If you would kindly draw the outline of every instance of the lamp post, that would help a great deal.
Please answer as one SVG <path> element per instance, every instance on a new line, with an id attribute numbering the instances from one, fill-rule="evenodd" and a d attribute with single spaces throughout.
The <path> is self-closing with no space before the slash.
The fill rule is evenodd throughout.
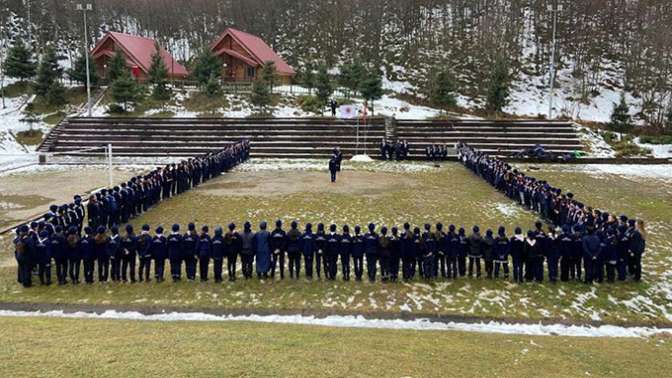
<path id="1" fill-rule="evenodd" d="M 552 48 L 550 64 L 550 73 L 549 106 L 548 119 L 551 120 L 553 119 L 554 85 L 555 85 L 556 68 L 555 65 L 556 47 L 557 43 L 556 42 L 557 22 L 558 12 L 561 12 L 563 9 L 563 4 L 556 4 L 555 6 L 549 5 L 547 9 L 553 14 L 553 25 Z"/>
<path id="2" fill-rule="evenodd" d="M 93 10 L 92 4 L 88 3 L 84 5 L 80 3 L 76 5 L 77 11 L 82 11 L 83 15 L 84 31 L 84 51 L 86 66 L 86 76 L 87 98 L 87 110 L 88 118 L 92 116 L 91 89 L 90 81 L 89 52 L 88 34 L 87 27 L 87 12 Z"/>

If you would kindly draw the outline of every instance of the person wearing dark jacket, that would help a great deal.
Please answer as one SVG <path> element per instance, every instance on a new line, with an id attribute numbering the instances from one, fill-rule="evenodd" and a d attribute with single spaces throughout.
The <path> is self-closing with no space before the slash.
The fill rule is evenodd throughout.
<path id="1" fill-rule="evenodd" d="M 391 234 L 389 238 L 390 242 L 390 251 L 389 274 L 390 280 L 395 283 L 398 279 L 400 265 L 400 260 L 401 256 L 400 254 L 401 242 L 397 227 L 392 227 Z"/>
<path id="2" fill-rule="evenodd" d="M 316 273 L 318 280 L 320 277 L 321 271 L 323 268 L 326 278 L 327 274 L 327 265 L 326 254 L 327 246 L 325 229 L 323 224 L 319 223 L 317 227 L 317 231 L 315 235 L 315 245 L 316 249 L 315 258 L 315 265 Z"/>
<path id="3" fill-rule="evenodd" d="M 163 227 L 159 226 L 154 233 L 156 233 L 151 243 L 151 255 L 154 260 L 155 268 L 155 278 L 158 284 L 159 283 L 164 281 L 165 262 L 168 256 L 167 245 L 167 238 L 163 235 L 164 231 Z"/>
<path id="4" fill-rule="evenodd" d="M 94 239 L 94 246 L 95 254 L 98 260 L 98 282 L 107 282 L 109 273 L 109 258 L 107 252 L 108 236 L 107 238 L 105 226 L 98 226 L 97 233 Z"/>
<path id="5" fill-rule="evenodd" d="M 340 238 L 339 254 L 341 261 L 342 273 L 342 277 L 344 281 L 350 281 L 350 258 L 352 250 L 353 240 L 350 234 L 349 227 L 348 225 L 344 225 L 342 229 L 343 232 Z"/>
<path id="6" fill-rule="evenodd" d="M 306 278 L 311 279 L 313 278 L 313 265 L 316 248 L 316 244 L 315 235 L 312 231 L 312 224 L 308 223 L 305 227 L 305 231 L 301 237 L 301 249 L 304 260 L 305 269 L 306 273 Z"/>
<path id="7" fill-rule="evenodd" d="M 583 254 L 585 273 L 585 283 L 590 284 L 597 278 L 600 255 L 602 252 L 602 248 L 601 241 L 598 235 L 596 234 L 594 226 L 592 224 L 587 227 L 587 234 L 582 238 Z"/>
<path id="8" fill-rule="evenodd" d="M 299 279 L 300 270 L 301 252 L 301 233 L 298 229 L 298 224 L 296 221 L 292 221 L 290 228 L 286 235 L 286 240 L 287 246 L 286 246 L 289 265 L 288 269 L 289 269 L 290 278 Z"/>
<path id="9" fill-rule="evenodd" d="M 51 285 L 51 247 L 49 237 L 49 232 L 45 229 L 40 231 L 35 239 L 34 245 L 35 255 L 35 260 L 38 265 L 38 273 L 41 286 L 42 285 Z"/>
<path id="10" fill-rule="evenodd" d="M 15 255 L 18 265 L 18 282 L 22 284 L 24 288 L 28 288 L 32 286 L 32 277 L 31 266 L 33 265 L 34 241 L 30 234 L 28 225 L 23 225 L 17 228 L 17 236 L 14 240 Z"/>
<path id="11" fill-rule="evenodd" d="M 198 255 L 200 276 L 200 282 L 207 282 L 208 278 L 209 263 L 212 255 L 211 244 L 211 239 L 208 233 L 209 231 L 208 226 L 203 226 L 196 247 Z"/>
<path id="12" fill-rule="evenodd" d="M 370 282 L 375 282 L 376 276 L 376 272 L 378 253 L 379 237 L 375 230 L 375 226 L 372 222 L 368 226 L 369 231 L 364 237 L 364 247 L 367 263 L 367 271 L 368 277 Z"/>
<path id="13" fill-rule="evenodd" d="M 282 228 L 282 220 L 276 220 L 276 228 L 271 232 L 270 245 L 272 253 L 271 256 L 271 278 L 275 277 L 276 268 L 278 268 L 280 272 L 280 278 L 284 279 L 286 244 L 286 232 Z"/>
<path id="14" fill-rule="evenodd" d="M 501 225 L 498 230 L 498 234 L 495 239 L 495 243 L 493 247 L 494 271 L 493 271 L 495 280 L 499 278 L 500 269 L 503 268 L 504 279 L 509 279 L 509 262 L 508 258 L 509 252 L 509 240 L 506 235 L 506 229 Z"/>
<path id="15" fill-rule="evenodd" d="M 196 232 L 196 228 L 194 223 L 188 223 L 188 232 L 182 236 L 182 258 L 184 259 L 187 279 L 190 281 L 194 281 L 196 277 L 196 269 L 198 258 L 198 254 L 196 249 L 196 245 L 198 241 L 198 235 Z"/>
<path id="16" fill-rule="evenodd" d="M 439 273 L 443 279 L 447 278 L 446 263 L 447 242 L 446 238 L 446 234 L 443 230 L 443 225 L 440 223 L 436 223 L 436 230 L 433 235 L 436 243 L 436 249 L 435 260 L 434 264 L 435 268 L 434 276 L 438 277 Z"/>
<path id="17" fill-rule="evenodd" d="M 134 232 L 132 225 L 128 224 L 126 227 L 126 233 L 121 240 L 122 257 L 121 278 L 123 282 L 128 282 L 128 279 L 133 284 L 136 280 L 135 272 L 136 266 L 136 260 L 138 245 L 138 240 Z"/>
<path id="18" fill-rule="evenodd" d="M 378 254 L 380 263 L 381 279 L 385 282 L 389 280 L 390 261 L 391 253 L 391 243 L 387 227 L 383 226 L 379 237 L 379 241 Z"/>
<path id="19" fill-rule="evenodd" d="M 111 278 L 113 282 L 117 282 L 121 280 L 121 258 L 122 254 L 121 249 L 121 240 L 118 227 L 114 224 L 110 229 L 111 234 L 108 241 L 107 248 L 107 254 L 110 261 L 111 271 Z"/>
<path id="20" fill-rule="evenodd" d="M 469 236 L 468 241 L 469 250 L 468 254 L 469 258 L 469 268 L 468 266 L 469 277 L 473 277 L 474 269 L 474 264 L 476 267 L 476 277 L 480 279 L 481 273 L 481 259 L 483 256 L 483 239 L 480 233 L 480 230 L 478 226 L 474 226 L 472 230 L 472 234 Z"/>
<path id="21" fill-rule="evenodd" d="M 613 227 L 611 227 L 606 230 L 605 239 L 603 244 L 605 259 L 604 259 L 606 267 L 607 277 L 607 282 L 611 283 L 615 282 L 616 276 L 617 267 L 619 258 L 619 239 L 617 234 L 617 230 Z"/>
<path id="22" fill-rule="evenodd" d="M 402 233 L 400 237 L 400 253 L 402 261 L 402 276 L 405 281 L 411 280 L 414 274 L 414 270 L 413 263 L 415 259 L 415 246 L 413 234 L 410 228 L 410 224 L 406 222 L 403 226 L 404 231 Z"/>
<path id="23" fill-rule="evenodd" d="M 181 278 L 181 268 L 183 255 L 182 250 L 182 235 L 179 233 L 180 227 L 178 224 L 173 224 L 171 228 L 171 234 L 167 238 L 168 260 L 169 258 L 171 275 L 173 282 L 178 282 Z"/>
<path id="24" fill-rule="evenodd" d="M 329 229 L 329 233 L 326 237 L 326 256 L 325 277 L 329 280 L 335 280 L 337 273 L 337 269 L 338 257 L 340 249 L 340 237 L 336 232 L 338 227 L 334 224 L 332 224 Z"/>
<path id="25" fill-rule="evenodd" d="M 457 254 L 458 272 L 460 277 L 464 277 L 466 275 L 467 257 L 469 250 L 469 240 L 466 234 L 465 229 L 461 227 L 458 231 L 458 235 L 459 239 L 460 247 L 458 250 Z"/>
<path id="26" fill-rule="evenodd" d="M 519 283 L 523 283 L 524 279 L 523 268 L 526 244 L 526 240 L 522 233 L 522 229 L 519 227 L 517 227 L 514 232 L 514 236 L 510 240 L 510 245 L 509 250 L 511 255 L 513 268 L 513 278 L 514 282 Z"/>
<path id="27" fill-rule="evenodd" d="M 67 254 L 66 239 L 63 233 L 62 226 L 59 225 L 55 227 L 55 232 L 51 236 L 50 240 L 51 246 L 51 250 L 56 266 L 56 272 L 58 285 L 63 285 L 67 283 L 67 271 L 68 265 Z"/>
<path id="28" fill-rule="evenodd" d="M 336 181 L 338 169 L 337 161 L 333 158 L 329 160 L 329 170 L 331 179 L 331 183 L 335 183 Z"/>
<path id="29" fill-rule="evenodd" d="M 229 230 L 224 237 L 226 249 L 228 279 L 231 283 L 236 280 L 236 273 L 237 259 L 241 249 L 241 242 L 239 233 L 236 230 L 236 226 L 233 222 L 228 225 Z"/>
<path id="30" fill-rule="evenodd" d="M 563 283 L 569 281 L 569 276 L 570 268 L 574 245 L 574 241 L 569 225 L 562 226 L 562 233 L 558 236 L 557 241 L 560 260 L 560 279 Z"/>
<path id="31" fill-rule="evenodd" d="M 138 278 L 140 282 L 147 281 L 145 282 L 150 282 L 150 272 L 152 257 L 151 253 L 152 239 L 151 235 L 149 234 L 150 230 L 150 225 L 144 224 L 141 230 L 141 234 L 138 239 L 138 255 L 139 259 Z"/>
<path id="32" fill-rule="evenodd" d="M 361 281 L 363 274 L 364 240 L 364 236 L 361 232 L 361 228 L 358 224 L 354 228 L 354 234 L 352 237 L 352 241 L 351 256 L 353 261 L 355 277 L 355 281 Z"/>
<path id="33" fill-rule="evenodd" d="M 528 282 L 533 281 L 535 277 L 536 265 L 538 260 L 537 256 L 540 248 L 539 240 L 533 231 L 529 231 L 525 240 L 524 258 L 525 262 L 525 280 Z"/>
<path id="34" fill-rule="evenodd" d="M 76 227 L 73 226 L 68 229 L 68 233 L 66 237 L 66 245 L 68 264 L 68 268 L 70 279 L 72 284 L 79 284 L 80 280 L 79 279 L 81 264 L 82 255 L 80 248 L 80 240 L 78 232 Z"/>
<path id="35" fill-rule="evenodd" d="M 241 242 L 241 247 L 242 273 L 246 280 L 251 278 L 253 273 L 254 251 L 254 238 L 255 234 L 252 230 L 250 222 L 245 222 L 243 232 L 240 236 Z"/>
<path id="36" fill-rule="evenodd" d="M 548 277 L 550 282 L 553 283 L 557 282 L 558 278 L 558 271 L 560 242 L 554 226 L 550 225 L 548 229 L 547 240 L 546 244 L 545 253 L 546 261 L 548 269 Z M 542 277 L 543 275 L 543 265 L 542 267 Z"/>
<path id="37" fill-rule="evenodd" d="M 458 256 L 461 249 L 460 236 L 456 232 L 456 227 L 451 224 L 448 229 L 448 232 L 445 237 L 446 241 L 446 250 L 445 254 L 446 266 L 446 277 L 448 278 L 457 279 L 459 275 L 458 266 Z"/>
<path id="38" fill-rule="evenodd" d="M 227 249 L 222 227 L 216 227 L 214 236 L 213 236 L 211 241 L 212 255 L 214 270 L 214 278 L 216 283 L 221 283 L 223 280 L 222 274 L 223 270 L 223 261 L 227 253 L 226 249 Z"/>
<path id="39" fill-rule="evenodd" d="M 646 234 L 644 221 L 632 219 L 628 221 L 631 230 L 629 236 L 629 245 L 631 268 L 631 274 L 633 275 L 633 279 L 637 282 L 641 280 L 642 268 L 641 261 L 646 248 Z"/>
<path id="40" fill-rule="evenodd" d="M 486 232 L 486 236 L 483 238 L 482 245 L 483 256 L 485 264 L 485 269 L 486 275 L 488 279 L 493 279 L 494 261 L 494 253 L 495 241 L 493 232 L 490 228 Z"/>

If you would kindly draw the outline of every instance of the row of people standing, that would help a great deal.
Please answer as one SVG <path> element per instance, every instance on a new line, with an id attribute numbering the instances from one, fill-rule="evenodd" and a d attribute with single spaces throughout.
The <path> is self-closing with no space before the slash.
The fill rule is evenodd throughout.
<path id="1" fill-rule="evenodd" d="M 534 178 L 519 171 L 501 159 L 493 158 L 465 144 L 458 143 L 458 155 L 462 163 L 497 189 L 521 205 L 540 214 L 544 218 L 558 228 L 578 230 L 583 236 L 583 258 L 586 281 L 595 276 L 599 282 L 604 275 L 605 268 L 613 273 L 617 271 L 620 280 L 630 275 L 636 282 L 642 278 L 642 259 L 646 246 L 646 234 L 644 221 L 635 219 L 631 219 L 624 215 L 617 216 L 586 205 L 576 199 L 572 193 L 567 193 L 550 185 L 547 181 Z"/>
<path id="2" fill-rule="evenodd" d="M 179 163 L 156 169 L 144 175 L 134 177 L 116 187 L 99 191 L 90 196 L 88 202 L 84 204 L 81 196 L 75 195 L 72 203 L 61 206 L 51 205 L 49 211 L 42 220 L 18 227 L 15 242 L 15 256 L 19 265 L 18 281 L 30 285 L 32 271 L 39 265 L 38 260 L 47 260 L 42 254 L 36 253 L 32 246 L 40 244 L 40 240 L 54 240 L 67 239 L 71 245 L 74 234 L 79 242 L 85 224 L 95 231 L 102 227 L 103 231 L 112 229 L 140 214 L 161 201 L 184 192 L 228 170 L 249 158 L 250 145 L 248 141 L 241 141 L 228 146 L 217 152 L 209 153 L 201 157 L 186 160 Z M 55 247 L 53 256 L 48 259 L 56 262 L 58 281 L 62 281 L 69 271 L 76 267 L 70 267 L 65 253 L 60 253 L 60 249 Z"/>
<path id="3" fill-rule="evenodd" d="M 122 234 L 116 225 L 109 229 L 85 227 L 81 239 L 74 227 L 65 231 L 58 225 L 50 235 L 51 224 L 39 223 L 34 230 L 20 227 L 16 245 L 18 255 L 31 254 L 38 269 L 41 284 L 51 284 L 52 260 L 56 268 L 57 283 L 64 285 L 68 279 L 75 284 L 80 283 L 80 267 L 86 283 L 114 281 L 163 281 L 168 273 L 174 282 L 182 280 L 184 271 L 187 280 L 207 281 L 211 277 L 219 283 L 227 276 L 229 281 L 236 281 L 239 262 L 244 278 L 276 278 L 284 279 L 286 266 L 290 277 L 298 279 L 304 269 L 306 278 L 337 279 L 339 271 L 343 280 L 362 280 L 364 276 L 370 281 L 389 281 L 421 279 L 455 279 L 466 276 L 480 278 L 484 272 L 488 279 L 511 278 L 515 282 L 584 280 L 588 283 L 602 282 L 606 274 L 607 281 L 625 280 L 627 264 L 618 262 L 620 256 L 631 248 L 631 241 L 623 235 L 611 235 L 605 248 L 606 260 L 593 258 L 590 253 L 596 230 L 565 227 L 559 230 L 551 226 L 545 232 L 540 221 L 527 234 L 518 226 L 511 235 L 501 226 L 495 232 L 489 229 L 483 234 L 477 225 L 468 232 L 451 224 L 446 230 L 442 224 L 413 227 L 407 223 L 400 228 L 369 224 L 364 231 L 358 224 L 354 227 L 318 224 L 314 233 L 312 224 L 306 224 L 302 231 L 294 221 L 286 232 L 281 221 L 277 221 L 274 229 L 269 231 L 266 222 L 262 222 L 255 233 L 250 222 L 245 222 L 242 231 L 238 231 L 235 224 L 229 224 L 226 230 L 216 226 L 211 236 L 209 226 L 203 226 L 198 230 L 194 223 L 189 224 L 184 234 L 177 223 L 168 230 L 159 225 L 152 234 L 149 225 L 144 225 L 138 235 L 130 224 Z M 166 272 L 166 262 L 170 262 L 170 271 Z"/>
<path id="4" fill-rule="evenodd" d="M 396 161 L 406 160 L 408 157 L 409 149 L 409 145 L 406 140 L 400 141 L 390 141 L 384 138 L 380 142 L 380 158 L 383 160 L 398 160 Z"/>

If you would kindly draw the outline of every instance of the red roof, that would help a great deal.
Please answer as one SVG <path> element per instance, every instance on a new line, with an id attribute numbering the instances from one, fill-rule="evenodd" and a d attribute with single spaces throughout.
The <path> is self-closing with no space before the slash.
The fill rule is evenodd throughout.
<path id="1" fill-rule="evenodd" d="M 122 49 L 130 60 L 146 73 L 148 73 L 151 63 L 151 58 L 155 51 L 155 40 L 150 38 L 141 37 L 117 32 L 108 32 L 97 44 L 90 53 L 95 56 L 109 38 L 114 40 L 118 47 Z M 169 76 L 187 77 L 188 73 L 185 67 L 177 62 L 169 53 L 160 47 L 160 54 L 168 70 Z"/>
<path id="2" fill-rule="evenodd" d="M 237 41 L 252 56 L 258 65 L 261 65 L 268 61 L 274 62 L 278 73 L 282 75 L 294 75 L 295 73 L 294 69 L 290 66 L 267 44 L 260 37 L 232 28 L 227 28 L 211 46 L 216 55 L 221 55 L 221 53 L 229 53 L 228 49 L 219 49 L 215 50 L 220 43 L 227 35 L 231 35 L 233 39 Z"/>

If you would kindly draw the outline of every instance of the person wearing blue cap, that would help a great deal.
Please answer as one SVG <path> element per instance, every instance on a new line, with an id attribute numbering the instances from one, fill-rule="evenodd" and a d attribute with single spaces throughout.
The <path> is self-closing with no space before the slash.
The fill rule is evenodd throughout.
<path id="1" fill-rule="evenodd" d="M 109 273 L 109 265 L 110 263 L 107 251 L 108 238 L 106 234 L 106 227 L 102 225 L 98 227 L 96 235 L 94 239 L 94 248 L 95 252 L 98 262 L 98 282 L 107 282 Z"/>
<path id="2" fill-rule="evenodd" d="M 271 250 L 270 243 L 270 234 L 267 230 L 267 223 L 263 220 L 259 226 L 259 231 L 254 236 L 253 243 L 256 261 L 256 270 L 258 278 L 268 278 L 268 273 L 270 269 Z"/>
<path id="3" fill-rule="evenodd" d="M 188 231 L 183 235 L 182 242 L 182 246 L 183 258 L 185 262 L 185 267 L 187 279 L 190 281 L 194 281 L 196 276 L 197 256 L 196 245 L 198 241 L 198 235 L 196 232 L 195 223 L 188 223 Z"/>
<path id="4" fill-rule="evenodd" d="M 306 278 L 311 279 L 313 278 L 313 264 L 316 248 L 315 236 L 312 230 L 312 223 L 306 223 L 305 230 L 301 237 L 301 250 L 304 260 Z"/>
<path id="5" fill-rule="evenodd" d="M 138 255 L 139 259 L 138 278 L 139 282 L 151 282 L 150 273 L 152 257 L 151 250 L 153 237 L 150 234 L 150 227 L 148 224 L 144 224 L 142 227 L 140 236 L 138 238 Z"/>
<path id="6" fill-rule="evenodd" d="M 136 280 L 135 272 L 138 246 L 138 239 L 135 233 L 132 225 L 128 224 L 125 228 L 126 233 L 121 240 L 122 259 L 121 272 L 121 280 L 124 282 L 129 282 L 134 283 Z"/>
<path id="7" fill-rule="evenodd" d="M 226 250 L 225 239 L 222 227 L 215 227 L 215 233 L 211 240 L 212 255 L 214 270 L 214 278 L 216 283 L 221 283 L 223 280 L 222 276 L 223 266 L 223 261 L 226 255 Z"/>
<path id="8" fill-rule="evenodd" d="M 211 240 L 209 233 L 208 235 L 209 230 L 208 226 L 203 226 L 201 230 L 197 244 L 197 249 L 199 262 L 200 280 L 202 282 L 207 282 L 208 278 L 209 263 L 212 255 Z"/>
<path id="9" fill-rule="evenodd" d="M 560 279 L 563 283 L 569 281 L 570 268 L 574 245 L 574 240 L 569 225 L 564 225 L 562 228 L 562 233 L 558 237 L 558 245 L 560 261 Z"/>
<path id="10" fill-rule="evenodd" d="M 57 281 L 58 285 L 65 285 L 67 282 L 67 271 L 68 265 L 66 245 L 66 239 L 63 233 L 62 225 L 56 225 L 54 234 L 50 237 L 51 251 L 55 261 Z"/>
<path id="11" fill-rule="evenodd" d="M 45 229 L 41 229 L 38 233 L 36 238 L 34 238 L 35 261 L 38 265 L 38 274 L 41 285 L 51 285 L 51 253 L 50 249 L 49 232 Z"/>
<path id="12" fill-rule="evenodd" d="M 594 225 L 589 224 L 587 228 L 587 232 L 582 239 L 583 253 L 585 272 L 585 283 L 592 284 L 599 276 L 598 267 L 599 269 L 599 260 L 603 251 L 601 241 L 596 232 Z"/>
<path id="13" fill-rule="evenodd" d="M 166 238 L 163 234 L 164 230 L 162 226 L 159 226 L 155 231 L 155 235 L 152 240 L 151 247 L 151 255 L 154 260 L 155 268 L 154 270 L 156 282 L 160 283 L 164 281 L 165 262 L 168 256 L 167 251 L 167 243 Z"/>
<path id="14" fill-rule="evenodd" d="M 326 258 L 325 277 L 329 280 L 335 280 L 337 273 L 337 268 L 338 256 L 340 248 L 340 237 L 337 233 L 337 227 L 334 223 L 329 228 L 329 232 L 326 237 Z"/>
<path id="15" fill-rule="evenodd" d="M 94 273 L 96 256 L 94 248 L 95 242 L 92 227 L 88 226 L 84 228 L 84 236 L 80 240 L 80 248 L 82 256 L 83 262 L 83 266 L 84 282 L 88 284 L 92 284 L 94 280 Z"/>
<path id="16" fill-rule="evenodd" d="M 170 269 L 171 275 L 173 282 L 181 281 L 181 275 L 183 255 L 182 248 L 182 236 L 180 233 L 180 228 L 179 224 L 173 224 L 171 228 L 171 232 L 169 236 L 168 234 L 167 241 L 168 257 L 170 264 Z"/>
<path id="17" fill-rule="evenodd" d="M 298 224 L 296 221 L 292 221 L 290 226 L 290 230 L 286 234 L 286 247 L 288 258 L 288 268 L 291 279 L 298 279 L 300 274 L 301 248 L 301 233 L 298 229 Z"/>

